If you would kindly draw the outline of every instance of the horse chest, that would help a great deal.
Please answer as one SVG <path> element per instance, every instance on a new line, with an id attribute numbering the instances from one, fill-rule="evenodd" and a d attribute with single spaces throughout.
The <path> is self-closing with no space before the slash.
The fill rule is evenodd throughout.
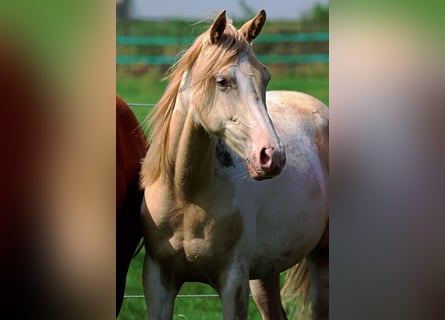
<path id="1" fill-rule="evenodd" d="M 183 227 L 183 245 L 185 256 L 188 261 L 193 261 L 197 259 L 214 259 L 228 254 L 242 234 L 243 228 L 242 218 L 240 212 L 236 210 L 220 210 L 217 208 L 208 208 L 207 210 L 195 205 L 189 205 L 184 212 Z"/>
<path id="2" fill-rule="evenodd" d="M 151 243 L 157 246 L 152 248 L 153 252 L 157 259 L 170 263 L 179 264 L 190 264 L 199 263 L 202 268 L 202 265 L 219 263 L 227 259 L 236 243 L 240 238 L 244 229 L 242 216 L 239 210 L 233 208 L 221 206 L 217 206 L 213 203 L 199 204 L 184 204 L 181 209 L 167 210 L 151 210 L 150 215 L 153 222 L 148 233 L 151 235 L 147 242 L 149 247 Z"/>

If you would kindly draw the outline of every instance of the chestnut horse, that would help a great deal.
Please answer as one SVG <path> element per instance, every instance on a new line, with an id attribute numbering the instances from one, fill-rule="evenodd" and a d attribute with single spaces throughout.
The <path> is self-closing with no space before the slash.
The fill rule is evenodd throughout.
<path id="1" fill-rule="evenodd" d="M 184 282 L 197 281 L 211 284 L 221 296 L 223 319 L 246 319 L 249 299 L 249 278 L 252 294 L 264 319 L 287 319 L 281 303 L 279 274 L 307 258 L 311 284 L 312 318 L 327 319 L 328 315 L 328 114 L 327 107 L 316 99 L 303 93 L 284 91 L 265 92 L 271 74 L 255 57 L 251 44 L 262 29 L 266 16 L 263 10 L 238 30 L 227 20 L 225 10 L 219 14 L 209 29 L 201 35 L 172 68 L 169 85 L 150 118 L 151 131 L 150 146 L 143 163 L 141 174 L 145 200 L 142 210 L 142 222 L 146 251 L 144 267 L 144 290 L 150 319 L 171 319 L 175 297 Z"/>
<path id="2" fill-rule="evenodd" d="M 116 96 L 116 189 L 116 211 L 116 292 L 117 314 L 118 315 L 122 304 L 126 281 L 126 277 L 131 260 L 142 237 L 142 230 L 140 224 L 140 210 L 143 197 L 143 193 L 139 186 L 139 174 L 141 166 L 141 162 L 147 150 L 147 143 L 145 135 L 132 111 L 126 103 L 118 96 Z"/>

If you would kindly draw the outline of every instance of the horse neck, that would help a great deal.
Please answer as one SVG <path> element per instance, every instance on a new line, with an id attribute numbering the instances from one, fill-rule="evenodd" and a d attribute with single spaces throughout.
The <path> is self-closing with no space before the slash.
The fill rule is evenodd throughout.
<path id="1" fill-rule="evenodd" d="M 196 122 L 193 108 L 184 108 L 178 99 L 171 121 L 170 142 L 169 153 L 173 162 L 174 172 L 172 177 L 176 196 L 186 201 L 193 201 L 203 193 L 203 190 L 208 190 L 213 176 L 215 152 L 215 139 L 208 134 L 203 127 Z"/>

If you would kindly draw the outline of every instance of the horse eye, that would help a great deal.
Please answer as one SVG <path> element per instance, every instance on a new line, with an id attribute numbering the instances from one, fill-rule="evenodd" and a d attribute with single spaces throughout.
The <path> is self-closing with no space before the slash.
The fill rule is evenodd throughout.
<path id="1" fill-rule="evenodd" d="M 223 78 L 218 78 L 217 77 L 216 82 L 219 87 L 223 87 L 224 88 L 230 86 L 230 82 L 227 79 Z"/>

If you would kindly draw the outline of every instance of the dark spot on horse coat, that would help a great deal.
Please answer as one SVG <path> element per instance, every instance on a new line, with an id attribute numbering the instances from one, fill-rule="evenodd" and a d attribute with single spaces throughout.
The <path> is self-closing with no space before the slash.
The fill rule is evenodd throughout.
<path id="1" fill-rule="evenodd" d="M 223 167 L 231 167 L 231 166 L 235 167 L 232 157 L 226 148 L 221 139 L 218 139 L 216 145 L 216 156 L 218 161 L 221 165 Z"/>

